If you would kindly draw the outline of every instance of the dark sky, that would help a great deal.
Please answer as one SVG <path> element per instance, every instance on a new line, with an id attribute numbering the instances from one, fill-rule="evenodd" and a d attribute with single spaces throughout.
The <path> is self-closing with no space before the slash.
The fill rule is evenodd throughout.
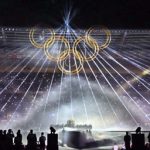
<path id="1" fill-rule="evenodd" d="M 105 25 L 111 28 L 150 28 L 150 6 L 147 0 L 143 0 L 0 0 L 0 25 L 11 26 L 25 26 L 46 25 L 54 27 L 60 26 L 63 22 L 64 13 L 66 9 L 72 7 L 72 13 L 74 16 L 70 24 L 75 27 L 80 28 L 87 28 L 93 25 Z"/>

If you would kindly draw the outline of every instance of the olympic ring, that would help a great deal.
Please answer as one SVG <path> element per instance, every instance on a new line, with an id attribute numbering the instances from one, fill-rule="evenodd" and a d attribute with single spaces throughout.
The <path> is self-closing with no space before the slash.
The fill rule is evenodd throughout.
<path id="1" fill-rule="evenodd" d="M 75 52 L 72 50 L 71 49 L 69 54 L 68 51 L 69 50 L 64 50 L 66 51 L 63 51 L 61 55 L 63 55 L 67 54 L 67 56 L 63 62 L 66 61 L 67 57 L 69 57 L 69 55 L 73 54 L 74 58 L 75 59 L 76 58 L 77 60 L 75 61 L 74 59 L 75 63 L 77 63 L 76 61 L 79 60 L 77 61 L 79 61 L 79 65 L 77 67 L 77 64 L 76 65 L 72 65 L 76 67 L 72 69 L 74 70 L 72 70 L 70 65 L 69 69 L 66 69 L 65 66 L 62 65 L 62 62 L 59 58 L 58 62 L 58 66 L 59 70 L 61 70 L 63 73 L 68 74 L 76 74 L 80 72 L 82 70 L 83 66 L 83 59 L 81 55 L 78 51 Z"/>
<path id="2" fill-rule="evenodd" d="M 100 47 L 100 49 L 104 49 L 104 48 L 108 47 L 109 43 L 110 45 L 111 39 L 111 34 L 110 30 L 108 30 L 105 26 L 104 28 L 103 26 L 101 30 L 105 32 L 106 36 L 106 40 Z M 91 32 L 95 29 L 93 27 L 89 28 L 89 29 L 86 33 L 86 37 L 85 35 L 87 42 L 88 43 L 90 44 L 90 36 Z"/>
<path id="3" fill-rule="evenodd" d="M 30 42 L 33 43 L 31 44 L 37 48 L 43 48 L 44 46 L 45 40 L 43 43 L 39 43 L 35 41 L 34 36 L 36 29 L 34 29 L 34 28 L 30 30 L 29 35 Z M 51 37 L 48 38 L 49 41 L 51 41 L 51 45 L 55 39 L 55 34 L 53 30 L 52 29 L 48 29 L 51 33 Z"/>
<path id="4" fill-rule="evenodd" d="M 63 56 L 61 52 L 58 56 L 53 56 L 49 53 L 48 48 L 53 45 L 50 43 L 52 42 L 50 38 L 49 40 L 46 41 L 44 45 L 44 52 L 48 59 L 53 61 L 64 60 L 67 56 L 67 54 L 63 54 Z M 68 41 L 67 42 L 67 38 L 66 40 L 63 36 L 56 36 L 55 39 L 55 41 L 62 41 L 64 43 L 68 50 L 70 50 L 70 45 Z"/>
<path id="5" fill-rule="evenodd" d="M 91 56 L 90 54 L 89 57 L 87 57 L 84 55 L 82 56 L 84 61 L 90 61 L 94 59 L 97 55 L 99 51 L 99 46 L 95 40 L 91 37 L 89 37 L 89 40 L 91 40 L 87 42 L 88 46 L 90 46 L 93 50 L 94 48 L 94 52 Z M 77 47 L 81 41 L 86 42 L 86 38 L 80 37 L 74 42 L 73 49 L 75 51 L 77 51 Z"/>
<path id="6" fill-rule="evenodd" d="M 83 65 L 84 61 L 91 61 L 95 59 L 98 54 L 100 50 L 102 50 L 107 47 L 110 44 L 111 40 L 111 33 L 108 29 L 103 27 L 101 30 L 106 34 L 106 39 L 103 44 L 99 45 L 97 41 L 91 35 L 92 31 L 93 33 L 94 28 L 89 28 L 89 29 L 83 37 L 78 37 L 74 42 L 72 48 L 70 48 L 70 44 L 68 40 L 63 36 L 55 36 L 55 34 L 53 30 L 51 29 L 48 30 L 51 32 L 51 36 L 43 42 L 41 43 L 36 42 L 36 41 L 34 38 L 35 30 L 37 29 L 31 29 L 29 33 L 29 38 L 31 43 L 37 48 L 43 48 L 45 54 L 49 60 L 57 62 L 57 67 L 58 65 L 59 70 L 66 74 L 76 74 L 80 72 L 83 68 Z M 61 52 L 55 56 L 50 53 L 49 49 L 55 42 L 56 41 L 60 41 L 65 44 L 64 45 L 66 50 L 65 50 Z M 92 51 L 91 54 L 84 54 L 83 52 L 79 51 L 78 47 L 81 42 L 84 42 L 84 44 L 87 44 Z M 74 64 L 70 62 L 73 61 L 74 61 Z M 73 56 L 73 58 L 70 57 Z M 67 62 L 68 60 L 69 62 Z"/>

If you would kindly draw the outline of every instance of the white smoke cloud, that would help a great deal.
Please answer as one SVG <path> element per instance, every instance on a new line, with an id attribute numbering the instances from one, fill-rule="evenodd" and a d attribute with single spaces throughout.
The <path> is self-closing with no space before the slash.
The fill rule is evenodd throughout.
<path id="1" fill-rule="evenodd" d="M 12 126 L 18 128 L 23 128 L 27 129 L 36 127 L 42 130 L 48 130 L 50 125 L 55 123 L 64 124 L 66 123 L 68 119 L 74 119 L 76 124 L 92 124 L 94 129 L 111 130 L 135 129 L 136 125 L 135 122 L 131 116 L 132 115 L 137 122 L 144 122 L 144 117 L 139 112 L 138 108 L 133 103 L 128 100 L 128 98 L 122 99 L 122 102 L 127 106 L 128 111 L 124 107 L 112 91 L 104 86 L 103 86 L 103 93 L 99 86 L 96 82 L 92 81 L 87 82 L 83 77 L 80 77 L 80 81 L 77 77 L 68 77 L 63 78 L 62 83 L 52 87 L 52 90 L 50 91 L 48 99 L 47 98 L 47 92 L 44 93 L 43 98 L 38 97 L 33 107 L 32 112 L 27 120 L 22 119 L 20 122 L 20 120 Z M 47 99 L 47 105 L 45 113 L 43 113 L 44 107 Z M 59 94 L 61 90 L 61 95 Z M 131 115 L 128 112 L 129 111 Z M 90 83 L 90 88 L 89 86 Z M 87 116 L 86 114 L 87 111 Z"/>

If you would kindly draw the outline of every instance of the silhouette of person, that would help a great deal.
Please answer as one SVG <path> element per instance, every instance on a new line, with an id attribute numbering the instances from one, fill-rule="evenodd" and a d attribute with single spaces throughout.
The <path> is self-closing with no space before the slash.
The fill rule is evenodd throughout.
<path id="1" fill-rule="evenodd" d="M 30 150 L 35 150 L 37 145 L 36 146 L 37 142 L 36 134 L 33 134 L 33 130 L 30 130 L 30 132 L 27 137 L 27 148 Z"/>
<path id="2" fill-rule="evenodd" d="M 22 135 L 20 130 L 17 131 L 17 136 L 16 136 L 14 141 L 15 145 L 15 150 L 21 150 L 22 148 Z"/>
<path id="3" fill-rule="evenodd" d="M 131 138 L 128 132 L 126 132 L 126 135 L 124 137 L 125 146 L 126 150 L 130 150 L 130 144 Z"/>
<path id="4" fill-rule="evenodd" d="M 0 130 L 0 150 L 3 150 L 3 132 L 4 131 Z"/>
<path id="5" fill-rule="evenodd" d="M 8 145 L 7 149 L 10 150 L 14 149 L 13 148 L 13 142 L 14 134 L 12 130 L 10 128 L 7 133 L 7 147 Z"/>
<path id="6" fill-rule="evenodd" d="M 51 134 L 55 134 L 56 130 L 52 127 L 50 127 Z"/>
<path id="7" fill-rule="evenodd" d="M 8 147 L 7 142 L 7 130 L 4 130 L 3 133 L 3 146 L 5 149 L 9 149 L 6 147 Z"/>
<path id="8" fill-rule="evenodd" d="M 136 130 L 136 134 L 141 134 L 141 127 L 138 127 Z"/>
<path id="9" fill-rule="evenodd" d="M 46 137 L 45 137 L 43 132 L 42 132 L 40 137 L 39 140 L 40 144 L 40 148 L 41 150 L 45 150 L 45 145 Z"/>

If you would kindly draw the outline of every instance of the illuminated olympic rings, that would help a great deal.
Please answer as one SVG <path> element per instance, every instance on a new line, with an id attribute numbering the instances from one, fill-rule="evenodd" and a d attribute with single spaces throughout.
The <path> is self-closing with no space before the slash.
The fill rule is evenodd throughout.
<path id="1" fill-rule="evenodd" d="M 44 50 L 45 54 L 49 60 L 56 61 L 60 60 L 64 60 L 67 56 L 69 54 L 65 53 L 60 53 L 59 55 L 55 56 L 53 56 L 52 53 L 51 55 L 49 51 L 48 51 L 50 47 L 51 47 L 54 42 L 52 41 L 50 40 L 52 39 L 48 39 L 45 43 L 44 46 Z M 60 41 L 65 44 L 66 48 L 68 49 L 68 53 L 69 53 L 70 47 L 70 45 L 67 39 L 66 39 L 62 36 L 56 36 L 55 39 L 55 41 Z"/>
<path id="2" fill-rule="evenodd" d="M 35 46 L 37 48 L 43 48 L 44 46 L 44 42 L 45 44 L 46 40 L 41 43 L 40 43 L 36 41 L 35 42 L 35 37 L 34 37 L 36 30 L 37 29 L 32 28 L 34 29 L 31 29 L 29 33 L 29 37 L 30 41 L 34 47 Z M 51 45 L 55 40 L 55 34 L 53 30 L 51 29 L 47 29 L 50 31 L 51 35 L 48 39 L 50 42 L 51 40 Z"/>
<path id="3" fill-rule="evenodd" d="M 61 61 L 61 59 L 58 60 L 58 67 L 63 73 L 68 74 L 76 74 L 80 72 L 82 70 L 83 66 L 83 58 L 79 52 L 78 51 L 70 50 L 66 50 L 64 51 L 63 51 L 61 55 L 66 55 L 68 56 L 64 59 L 66 60 Z M 75 63 L 74 61 L 75 65 L 72 66 L 71 63 L 69 66 L 68 64 L 66 69 L 66 67 L 65 64 L 66 66 L 65 62 L 67 59 L 74 59 Z M 75 58 L 70 58 L 71 56 L 71 55 Z M 69 53 L 67 52 L 70 51 Z"/>
<path id="4" fill-rule="evenodd" d="M 99 45 L 99 48 L 102 49 L 107 48 L 111 41 L 111 34 L 110 29 L 109 31 L 106 27 L 102 27 L 100 28 L 106 35 L 106 40 L 103 44 Z M 90 43 L 90 36 L 92 32 L 94 29 L 92 26 L 91 29 L 90 27 L 86 33 L 85 38 L 86 36 L 87 43 L 91 44 Z"/>
<path id="5" fill-rule="evenodd" d="M 59 70 L 66 74 L 76 74 L 80 72 L 83 68 L 83 65 L 85 61 L 91 61 L 95 59 L 100 51 L 107 47 L 110 44 L 111 40 L 111 33 L 107 28 L 103 27 L 99 29 L 101 30 L 105 33 L 106 37 L 105 41 L 101 44 L 97 44 L 99 43 L 91 35 L 95 28 L 89 28 L 85 34 L 85 36 L 79 37 L 74 41 L 72 48 L 71 49 L 70 44 L 68 40 L 63 36 L 55 36 L 55 32 L 51 29 L 49 29 L 49 30 L 51 34 L 50 35 L 46 40 L 41 43 L 38 42 L 34 39 L 35 35 L 36 29 L 31 29 L 29 33 L 29 38 L 32 44 L 33 45 L 37 48 L 43 48 L 44 50 L 44 52 L 47 58 L 52 61 L 57 62 L 57 67 L 58 65 Z M 55 42 L 55 41 L 59 41 L 64 44 L 65 48 L 65 50 L 61 51 L 60 49 L 60 53 L 55 56 L 51 54 L 50 49 Z M 89 53 L 89 49 L 85 55 L 81 50 L 83 49 L 79 48 L 79 47 L 82 42 L 87 45 L 90 50 L 91 53 Z M 75 63 L 73 64 L 72 65 L 72 60 Z M 88 56 L 87 54 L 88 52 Z"/>
<path id="6" fill-rule="evenodd" d="M 86 40 L 86 38 L 84 37 L 80 37 L 74 42 L 73 49 L 75 51 L 77 51 L 77 47 L 81 41 L 86 42 L 87 42 L 88 47 L 89 46 L 93 49 L 91 50 L 95 49 L 94 50 L 93 54 L 90 54 L 88 57 L 82 54 L 81 54 L 83 58 L 84 61 L 90 61 L 94 59 L 94 57 L 95 59 L 99 51 L 99 46 L 97 42 L 91 37 L 88 38 L 88 43 Z"/>

